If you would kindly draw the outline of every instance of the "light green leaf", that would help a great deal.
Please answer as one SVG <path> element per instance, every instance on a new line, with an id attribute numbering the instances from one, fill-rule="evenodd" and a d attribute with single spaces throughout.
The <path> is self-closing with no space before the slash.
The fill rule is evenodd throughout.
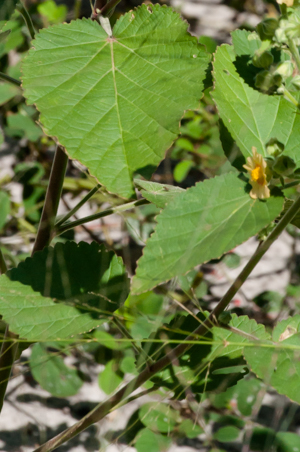
<path id="1" fill-rule="evenodd" d="M 70 158 L 77 159 L 87 166 L 92 174 L 109 190 L 127 198 L 134 195 L 132 179 L 133 173 L 138 172 L 145 177 L 149 177 L 179 133 L 179 122 L 186 109 L 197 109 L 209 58 L 202 46 L 187 31 L 188 24 L 170 8 L 157 5 L 143 5 L 121 17 L 114 26 L 113 37 L 109 37 L 97 21 L 85 19 L 44 29 L 37 36 L 23 66 L 23 83 L 24 93 L 29 103 L 35 104 L 41 113 L 41 121 L 47 134 L 55 137 L 66 149 Z"/>
<path id="2" fill-rule="evenodd" d="M 45 341 L 63 339 L 89 331 L 99 326 L 100 320 L 92 318 L 89 314 L 84 314 L 74 307 L 65 305 L 64 303 L 56 303 L 49 298 L 45 298 L 31 288 L 17 281 L 10 280 L 7 275 L 1 275 L 0 280 L 1 291 L 0 298 L 0 313 L 4 321 L 10 325 L 11 331 L 30 341 Z"/>
<path id="3" fill-rule="evenodd" d="M 262 42 L 256 32 L 252 32 L 245 30 L 236 30 L 231 33 L 232 37 L 232 41 L 236 55 L 239 56 L 246 55 L 250 56 L 254 56 L 255 52 L 260 49 Z"/>
<path id="4" fill-rule="evenodd" d="M 214 435 L 214 439 L 215 439 L 221 442 L 231 442 L 237 439 L 240 433 L 240 431 L 237 427 L 231 426 L 226 426 L 228 427 L 223 427 L 218 430 Z"/>
<path id="5" fill-rule="evenodd" d="M 187 176 L 189 172 L 194 165 L 194 162 L 191 160 L 183 160 L 177 164 L 174 170 L 174 180 L 179 183 L 183 181 Z"/>
<path id="6" fill-rule="evenodd" d="M 155 205 L 160 208 L 164 208 L 167 203 L 169 202 L 180 193 L 184 191 L 182 188 L 170 185 L 165 184 L 161 184 L 142 180 L 136 180 L 134 181 L 136 186 L 142 188 L 141 192 L 144 198 L 148 200 Z"/>
<path id="7" fill-rule="evenodd" d="M 113 392 L 121 383 L 123 379 L 123 373 L 119 371 L 118 366 L 118 362 L 115 360 L 110 360 L 106 365 L 104 370 L 100 374 L 98 379 L 100 388 L 107 394 L 109 394 Z"/>
<path id="8" fill-rule="evenodd" d="M 18 87 L 11 84 L 5 83 L 0 83 L 0 105 L 3 105 L 15 96 L 17 95 L 21 95 L 21 91 Z"/>
<path id="9" fill-rule="evenodd" d="M 300 367 L 300 316 L 298 315 L 293 318 L 288 319 L 281 322 L 276 326 L 273 332 L 273 342 L 269 342 L 268 347 L 262 348 L 258 346 L 246 347 L 244 351 L 244 355 L 252 371 L 260 378 L 268 384 L 274 387 L 278 393 L 285 395 L 295 402 L 300 403 L 299 381 Z"/>
<path id="10" fill-rule="evenodd" d="M 299 434 L 288 432 L 278 432 L 276 436 L 276 444 L 277 448 L 276 449 L 277 452 L 300 452 L 300 439 Z"/>
<path id="11" fill-rule="evenodd" d="M 245 157 L 252 155 L 251 150 L 253 145 L 261 155 L 266 156 L 266 144 L 272 139 L 276 139 L 285 146 L 284 154 L 294 159 L 299 167 L 300 161 L 300 116 L 296 107 L 281 96 L 277 95 L 268 96 L 250 87 L 237 72 L 234 62 L 236 57 L 232 46 L 222 45 L 216 52 L 214 64 L 214 70 L 215 88 L 212 94 L 218 108 L 219 114 L 225 125 Z"/>
<path id="12" fill-rule="evenodd" d="M 283 198 L 271 198 L 265 201 L 253 200 L 245 190 L 245 184 L 234 174 L 230 173 L 200 183 L 179 195 L 171 201 L 157 218 L 157 225 L 155 233 L 148 240 L 142 257 L 139 261 L 137 270 L 132 287 L 134 293 L 144 292 L 176 276 L 184 274 L 195 266 L 220 256 L 254 235 L 276 218 L 282 210 Z"/>
<path id="13" fill-rule="evenodd" d="M 145 404 L 140 408 L 139 413 L 139 417 L 142 423 L 147 427 L 153 431 L 163 433 L 168 433 L 174 429 L 179 419 L 179 414 L 170 407 L 169 405 L 157 402 L 150 402 Z"/>
<path id="14" fill-rule="evenodd" d="M 42 388 L 49 392 L 54 396 L 59 397 L 68 397 L 76 394 L 79 390 L 83 383 L 78 374 L 76 369 L 73 369 L 65 365 L 63 358 L 59 355 L 57 350 L 51 352 L 47 350 L 47 343 L 45 344 L 36 344 L 33 346 L 30 358 L 30 367 L 32 374 L 36 381 L 40 384 Z"/>
<path id="15" fill-rule="evenodd" d="M 41 128 L 37 125 L 35 123 L 28 115 L 18 113 L 7 116 L 7 121 L 8 127 L 6 130 L 6 134 L 10 136 L 14 136 L 21 137 L 25 136 L 27 138 L 31 141 L 37 141 L 43 134 Z"/>
<path id="16" fill-rule="evenodd" d="M 171 445 L 172 440 L 168 437 L 160 434 L 157 434 L 146 428 L 141 430 L 140 430 L 136 438 L 135 447 L 138 452 L 166 452 Z"/>
<path id="17" fill-rule="evenodd" d="M 1 190 L 0 191 L 0 229 L 5 225 L 7 218 L 8 215 L 10 211 L 10 199 L 7 193 Z M 1 139 L 1 134 L 0 137 Z"/>

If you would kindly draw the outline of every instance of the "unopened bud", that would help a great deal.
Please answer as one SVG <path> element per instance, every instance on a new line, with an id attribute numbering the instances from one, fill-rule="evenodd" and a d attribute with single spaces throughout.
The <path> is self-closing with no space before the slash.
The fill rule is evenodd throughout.
<path id="1" fill-rule="evenodd" d="M 284 145 L 281 143 L 276 139 L 272 139 L 267 143 L 266 148 L 266 150 L 269 156 L 270 155 L 272 157 L 277 157 L 282 153 L 284 149 Z"/>
<path id="2" fill-rule="evenodd" d="M 264 52 L 260 55 L 257 54 L 254 56 L 252 61 L 254 66 L 261 68 L 267 69 L 272 64 L 274 60 L 273 56 L 270 52 L 266 51 L 267 52 Z"/>
<path id="3" fill-rule="evenodd" d="M 272 40 L 275 34 L 275 32 L 278 27 L 278 21 L 274 18 L 267 18 L 261 22 L 257 25 L 256 29 L 262 41 L 263 40 Z"/>
<path id="4" fill-rule="evenodd" d="M 261 90 L 265 92 L 270 91 L 268 90 L 274 86 L 273 77 L 273 76 L 269 71 L 265 70 L 260 72 L 255 76 L 255 86 Z"/>
<path id="5" fill-rule="evenodd" d="M 286 61 L 284 62 L 279 64 L 276 69 L 274 73 L 275 74 L 279 74 L 284 79 L 286 79 L 292 75 L 294 71 L 294 66 L 292 62 L 293 61 Z"/>
<path id="6" fill-rule="evenodd" d="M 287 156 L 282 155 L 278 157 L 277 157 L 273 165 L 273 171 L 282 176 L 287 176 L 293 173 L 296 167 L 296 164 L 293 159 Z"/>

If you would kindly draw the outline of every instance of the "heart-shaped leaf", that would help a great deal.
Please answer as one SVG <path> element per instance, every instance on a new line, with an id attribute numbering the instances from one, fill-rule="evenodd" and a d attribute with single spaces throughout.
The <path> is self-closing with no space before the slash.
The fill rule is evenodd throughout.
<path id="1" fill-rule="evenodd" d="M 46 133 L 56 138 L 71 158 L 77 159 L 87 166 L 92 174 L 110 191 L 129 198 L 134 194 L 132 176 L 136 172 L 149 177 L 179 133 L 179 122 L 185 110 L 197 108 L 209 59 L 202 46 L 187 31 L 188 24 L 170 8 L 157 5 L 143 5 L 121 17 L 117 22 L 110 38 L 96 21 L 85 19 L 44 29 L 37 36 L 23 66 L 23 82 L 24 94 L 30 104 L 35 103 L 41 114 L 40 119 Z"/>

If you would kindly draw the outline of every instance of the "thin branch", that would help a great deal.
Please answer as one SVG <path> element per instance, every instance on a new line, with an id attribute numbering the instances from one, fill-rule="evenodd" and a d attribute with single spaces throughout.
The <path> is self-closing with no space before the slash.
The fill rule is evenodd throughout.
<path id="1" fill-rule="evenodd" d="M 145 199 L 140 199 L 142 200 L 135 201 L 111 208 L 97 213 L 66 224 L 59 227 L 55 230 L 55 235 L 59 235 L 67 231 L 76 227 L 112 214 L 122 212 L 142 205 L 149 204 L 149 201 Z"/>
<path id="2" fill-rule="evenodd" d="M 13 333 L 9 331 L 9 327 L 7 324 L 4 336 L 4 341 L 1 348 L 0 363 L 0 412 L 1 412 L 3 405 L 6 391 L 11 372 L 12 366 L 16 358 L 18 347 L 18 336 Z"/>
<path id="3" fill-rule="evenodd" d="M 4 80 L 5 81 L 13 84 L 19 87 L 21 86 L 21 81 L 20 81 L 9 76 L 1 72 L 0 73 L 0 79 Z"/>
<path id="4" fill-rule="evenodd" d="M 47 191 L 43 210 L 35 243 L 32 254 L 33 254 L 37 251 L 41 251 L 44 247 L 49 245 L 53 234 L 54 224 L 61 195 L 65 173 L 68 161 L 68 157 L 61 147 L 57 146 L 52 167 Z"/>
<path id="5" fill-rule="evenodd" d="M 168 353 L 151 366 L 147 367 L 136 377 L 130 382 L 122 388 L 109 399 L 95 408 L 78 422 L 58 435 L 36 449 L 34 452 L 48 452 L 52 451 L 62 444 L 71 439 L 90 426 L 104 418 L 114 407 L 126 399 L 131 393 L 137 389 L 156 374 L 161 371 L 176 359 L 184 354 L 191 346 L 185 342 L 194 339 L 195 335 L 202 337 L 210 330 L 211 325 L 226 308 L 261 259 L 296 214 L 300 208 L 300 195 L 284 215 L 266 240 L 260 244 L 254 254 L 215 308 L 204 322 L 190 335 L 170 353 Z"/>
<path id="6" fill-rule="evenodd" d="M 153 364 L 154 362 L 150 356 L 145 352 L 145 350 L 138 345 L 135 340 L 130 334 L 127 330 L 122 324 L 116 316 L 115 315 L 112 319 L 112 320 L 120 331 L 122 332 L 122 334 L 130 340 L 133 347 L 136 351 L 138 355 L 142 355 L 144 358 L 146 363 L 149 364 Z"/>
<path id="7" fill-rule="evenodd" d="M 71 209 L 68 213 L 55 223 L 55 228 L 56 228 L 62 225 L 79 210 L 94 194 L 98 191 L 101 186 L 100 184 L 97 184 L 78 204 Z"/>
<path id="8" fill-rule="evenodd" d="M 111 12 L 113 11 L 116 6 L 120 3 L 121 0 L 110 0 L 101 10 L 101 14 L 102 16 L 106 16 Z"/>
<path id="9" fill-rule="evenodd" d="M 25 22 L 32 40 L 35 38 L 35 30 L 30 16 L 22 1 L 16 5 L 16 9 L 22 16 Z"/>
<path id="10" fill-rule="evenodd" d="M 0 247 L 0 275 L 6 273 L 8 269 L 1 249 Z"/>

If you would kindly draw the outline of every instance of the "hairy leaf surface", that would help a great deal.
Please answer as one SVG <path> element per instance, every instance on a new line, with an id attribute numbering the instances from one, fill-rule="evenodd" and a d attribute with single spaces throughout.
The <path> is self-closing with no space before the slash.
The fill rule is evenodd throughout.
<path id="1" fill-rule="evenodd" d="M 202 46 L 187 31 L 188 24 L 170 8 L 150 5 L 143 5 L 119 18 L 113 30 L 113 36 L 109 37 L 97 22 L 87 19 L 79 20 L 42 30 L 37 36 L 23 66 L 23 83 L 24 93 L 29 103 L 36 104 L 41 113 L 41 121 L 47 134 L 56 137 L 71 158 L 80 160 L 108 190 L 128 198 L 134 194 L 132 176 L 136 172 L 149 177 L 179 133 L 179 122 L 185 110 L 197 108 L 209 59 Z"/>
<path id="2" fill-rule="evenodd" d="M 133 292 L 137 293 L 146 291 L 174 277 L 185 273 L 192 268 L 211 259 L 219 257 L 258 232 L 276 218 L 282 210 L 283 198 L 271 198 L 266 201 L 253 200 L 245 190 L 245 183 L 238 179 L 234 173 L 225 175 L 199 183 L 194 187 L 176 196 L 165 208 L 157 218 L 158 223 L 155 232 L 147 242 L 143 257 L 139 260 L 136 275 L 133 279 Z"/>

